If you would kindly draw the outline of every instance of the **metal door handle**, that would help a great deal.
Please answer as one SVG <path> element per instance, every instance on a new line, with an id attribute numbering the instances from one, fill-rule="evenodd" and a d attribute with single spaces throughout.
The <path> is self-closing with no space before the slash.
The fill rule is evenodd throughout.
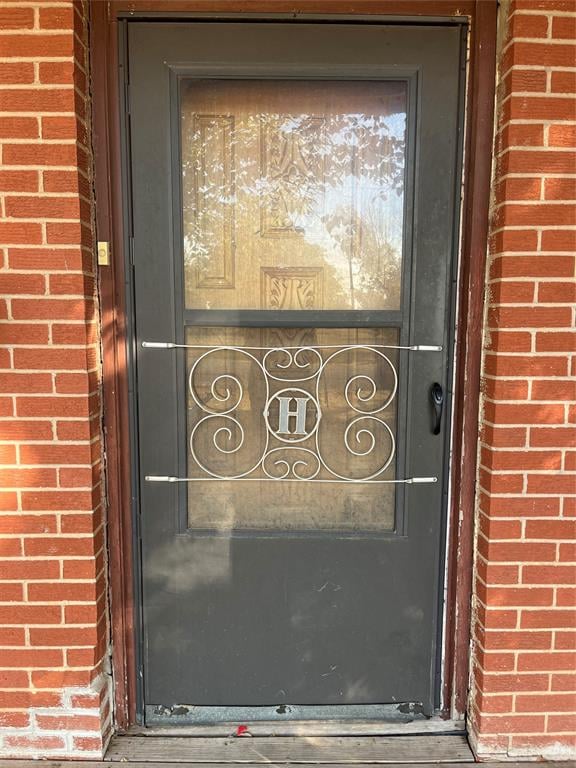
<path id="1" fill-rule="evenodd" d="M 434 421 L 433 434 L 436 435 L 440 434 L 444 399 L 443 387 L 437 382 L 432 385 L 430 392 L 430 396 L 434 409 Z"/>

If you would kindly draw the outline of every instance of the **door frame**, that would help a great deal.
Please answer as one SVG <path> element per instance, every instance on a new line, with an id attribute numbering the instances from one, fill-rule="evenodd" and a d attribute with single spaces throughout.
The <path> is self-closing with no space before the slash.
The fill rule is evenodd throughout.
<path id="1" fill-rule="evenodd" d="M 137 662 L 139 623 L 139 590 L 133 561 L 137 555 L 134 508 L 137 503 L 134 458 L 131 449 L 133 425 L 132 373 L 128 362 L 132 356 L 130 328 L 131 308 L 126 287 L 126 263 L 130 261 L 124 224 L 130 192 L 123 186 L 125 153 L 122 120 L 124 90 L 119 72 L 122 60 L 120 27 L 128 20 L 257 19 L 290 21 L 297 15 L 320 21 L 340 20 L 417 23 L 469 22 L 469 54 L 466 103 L 459 267 L 457 298 L 458 337 L 455 343 L 451 478 L 446 547 L 446 567 L 442 664 L 442 718 L 459 720 L 465 715 L 468 693 L 474 518 L 484 291 L 492 153 L 495 81 L 497 0 L 361 0 L 353 3 L 349 0 L 188 0 L 112 0 L 106 3 L 90 0 L 90 42 L 97 238 L 111 244 L 111 265 L 99 268 L 103 374 L 103 394 L 108 514 L 108 536 L 112 655 L 116 725 L 121 732 L 136 724 L 139 689 Z"/>

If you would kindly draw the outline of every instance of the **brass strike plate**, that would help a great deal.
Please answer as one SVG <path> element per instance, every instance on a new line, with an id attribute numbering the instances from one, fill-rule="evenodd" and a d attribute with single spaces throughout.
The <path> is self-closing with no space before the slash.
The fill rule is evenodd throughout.
<path id="1" fill-rule="evenodd" d="M 110 266 L 110 253 L 109 242 L 105 241 L 99 241 L 97 244 L 97 262 L 99 266 Z"/>

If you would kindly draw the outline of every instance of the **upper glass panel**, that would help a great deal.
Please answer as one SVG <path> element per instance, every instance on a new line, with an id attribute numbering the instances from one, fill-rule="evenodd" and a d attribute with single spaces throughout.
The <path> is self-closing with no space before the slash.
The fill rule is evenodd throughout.
<path id="1" fill-rule="evenodd" d="M 185 305 L 190 309 L 335 310 L 395 310 L 400 308 L 406 135 L 406 83 L 393 81 L 325 81 L 187 80 L 181 84 Z"/>

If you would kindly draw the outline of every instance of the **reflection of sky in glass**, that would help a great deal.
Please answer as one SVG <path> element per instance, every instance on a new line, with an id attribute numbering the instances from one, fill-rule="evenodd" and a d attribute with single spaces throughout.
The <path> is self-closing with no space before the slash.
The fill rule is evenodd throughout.
<path id="1" fill-rule="evenodd" d="M 384 114 L 326 112 L 286 114 L 249 112 L 245 107 L 243 114 L 213 114 L 213 124 L 207 123 L 201 131 L 194 127 L 194 113 L 184 110 L 183 154 L 184 210 L 184 257 L 187 270 L 187 305 L 214 307 L 224 300 L 201 276 L 224 272 L 226 259 L 232 262 L 232 247 L 238 267 L 252 271 L 251 280 L 258 282 L 260 268 L 295 269 L 318 265 L 322 271 L 329 306 L 313 308 L 398 308 L 402 253 L 404 168 L 406 112 L 394 111 Z M 257 306 L 258 296 L 241 291 L 243 276 L 236 277 L 235 289 L 240 295 L 226 297 L 227 308 Z"/>

